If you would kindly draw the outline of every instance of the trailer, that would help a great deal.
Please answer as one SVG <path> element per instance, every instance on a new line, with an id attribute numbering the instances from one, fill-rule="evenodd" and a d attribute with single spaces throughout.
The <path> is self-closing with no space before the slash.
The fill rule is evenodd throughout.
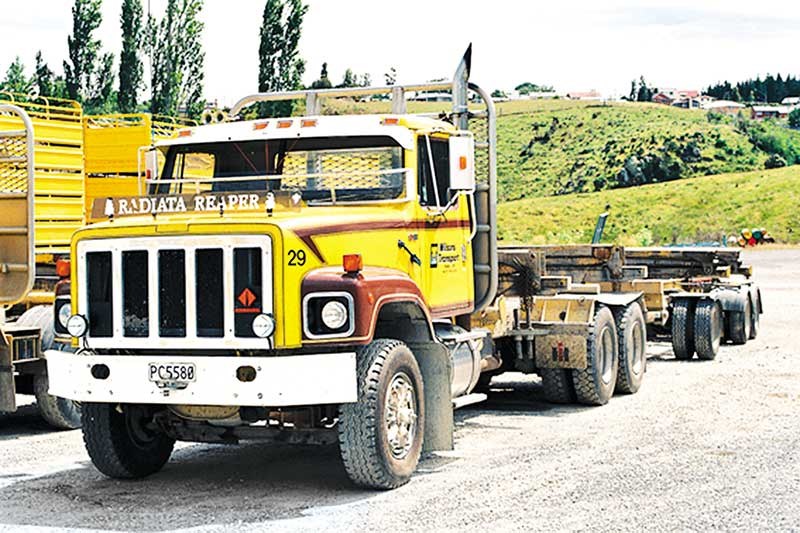
<path id="1" fill-rule="evenodd" d="M 29 159 L 32 179 L 31 192 L 31 230 L 33 234 L 33 284 L 21 299 L 2 307 L 6 324 L 5 333 L 11 359 L 9 366 L 13 379 L 4 382 L 0 411 L 15 411 L 15 393 L 34 395 L 44 419 L 55 428 L 72 429 L 80 426 L 80 404 L 48 394 L 49 383 L 43 353 L 48 350 L 72 351 L 71 341 L 64 337 L 66 320 L 69 316 L 69 258 L 72 233 L 92 220 L 91 206 L 95 198 L 138 190 L 138 171 L 143 165 L 139 151 L 141 145 L 170 137 L 187 123 L 173 120 L 155 120 L 149 115 L 84 116 L 81 106 L 74 101 L 0 93 L 0 105 L 8 106 L 0 115 L 0 135 L 6 155 L 19 148 L 26 121 L 30 122 L 29 138 L 31 149 Z M 16 195 L 18 169 L 16 158 L 26 154 L 15 154 L 11 159 L 5 162 L 0 179 L 0 192 Z M 1 292 L 14 293 L 20 289 L 22 281 L 16 276 L 0 276 Z M 12 258 L 19 243 L 11 239 L 5 252 Z"/>

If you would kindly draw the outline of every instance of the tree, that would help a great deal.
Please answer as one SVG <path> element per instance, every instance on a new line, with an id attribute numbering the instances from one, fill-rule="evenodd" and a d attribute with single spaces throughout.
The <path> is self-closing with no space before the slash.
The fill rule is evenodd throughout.
<path id="1" fill-rule="evenodd" d="M 102 22 L 101 10 L 101 0 L 75 0 L 72 8 L 73 22 L 72 34 L 68 38 L 68 47 L 69 61 L 64 61 L 64 69 L 67 92 L 69 97 L 87 105 L 90 111 L 97 108 L 105 108 L 113 89 L 113 54 L 100 54 L 101 42 L 92 36 Z"/>
<path id="2" fill-rule="evenodd" d="M 300 89 L 302 76 L 305 70 L 305 63 L 299 56 L 298 47 L 302 29 L 303 20 L 308 8 L 299 0 L 266 0 L 260 32 L 259 63 L 259 92 L 287 91 Z M 266 102 L 259 106 L 259 117 L 275 116 L 291 116 L 294 102 L 286 101 L 284 102 Z M 327 66 L 325 66 L 325 72 L 327 80 Z"/>
<path id="3" fill-rule="evenodd" d="M 18 55 L 7 70 L 5 78 L 0 86 L 0 90 L 20 94 L 32 94 L 34 85 L 33 80 L 29 78 L 25 75 L 25 67 Z"/>
<path id="4" fill-rule="evenodd" d="M 358 85 L 362 87 L 369 87 L 373 84 L 372 83 L 371 77 L 369 73 L 364 73 L 360 78 Z"/>
<path id="5" fill-rule="evenodd" d="M 629 101 L 636 101 L 637 99 L 638 92 L 637 83 L 635 79 L 631 81 L 631 88 L 629 96 Z"/>
<path id="6" fill-rule="evenodd" d="M 327 62 L 324 62 L 320 74 L 320 78 L 312 83 L 311 88 L 314 89 L 327 89 L 332 87 L 331 83 L 328 76 L 328 66 Z"/>
<path id="7" fill-rule="evenodd" d="M 788 116 L 788 122 L 790 127 L 794 129 L 800 129 L 800 107 L 790 112 Z"/>
<path id="8" fill-rule="evenodd" d="M 507 98 L 507 94 L 504 91 L 497 89 L 491 93 L 491 97 L 494 98 Z"/>
<path id="9" fill-rule="evenodd" d="M 345 88 L 354 87 L 358 86 L 358 76 L 349 68 L 347 68 L 344 75 L 343 80 L 337 87 L 341 88 Z"/>
<path id="10" fill-rule="evenodd" d="M 515 87 L 515 91 L 522 95 L 527 95 L 532 93 L 541 92 L 553 92 L 553 86 L 541 85 L 529 82 L 525 82 Z"/>
<path id="11" fill-rule="evenodd" d="M 638 91 L 635 99 L 639 102 L 648 102 L 652 101 L 652 97 L 657 93 L 657 89 L 649 88 L 643 76 L 640 76 Z"/>
<path id="12" fill-rule="evenodd" d="M 120 56 L 119 79 L 119 89 L 117 97 L 118 108 L 121 113 L 132 113 L 137 110 L 138 94 L 143 84 L 143 69 L 140 54 L 143 35 L 142 19 L 143 15 L 141 0 L 123 0 L 121 16 L 122 42 L 122 50 Z"/>
<path id="13" fill-rule="evenodd" d="M 391 67 L 384 75 L 385 82 L 387 86 L 394 86 L 397 81 L 397 71 L 395 67 Z"/>
<path id="14" fill-rule="evenodd" d="M 152 63 L 151 76 L 151 97 L 150 108 L 152 113 L 171 116 L 183 115 L 194 118 L 198 118 L 204 109 L 205 103 L 202 98 L 204 75 L 204 53 L 202 49 L 201 39 L 204 26 L 199 17 L 203 7 L 203 0 L 168 0 L 165 14 L 160 22 L 152 18 L 148 21 L 147 50 L 150 54 Z"/>
<path id="15" fill-rule="evenodd" d="M 44 61 L 41 50 L 36 53 L 36 63 L 33 81 L 38 95 L 43 97 L 54 96 L 54 74 L 47 64 Z"/>

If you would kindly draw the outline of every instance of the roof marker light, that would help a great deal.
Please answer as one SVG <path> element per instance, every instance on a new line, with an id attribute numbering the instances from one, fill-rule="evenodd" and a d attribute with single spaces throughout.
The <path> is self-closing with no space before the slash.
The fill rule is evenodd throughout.
<path id="1" fill-rule="evenodd" d="M 258 122 L 254 123 L 253 128 L 253 130 L 260 131 L 258 130 L 263 130 L 267 128 L 269 124 L 269 121 L 265 121 L 263 122 Z"/>
<path id="2" fill-rule="evenodd" d="M 293 125 L 293 121 L 291 120 L 280 120 L 282 121 L 278 121 L 278 126 L 277 124 L 278 129 L 284 129 L 289 128 Z"/>
<path id="3" fill-rule="evenodd" d="M 399 125 L 399 118 L 395 117 L 388 117 L 383 119 L 382 124 L 386 126 L 395 126 Z"/>
<path id="4" fill-rule="evenodd" d="M 356 274 L 363 270 L 363 257 L 359 254 L 348 254 L 343 256 L 343 267 L 346 273 L 351 274 Z"/>
<path id="5" fill-rule="evenodd" d="M 301 122 L 301 127 L 305 128 L 306 127 L 315 127 L 319 124 L 318 123 L 317 119 L 303 119 Z"/>
<path id="6" fill-rule="evenodd" d="M 188 137 L 192 135 L 193 133 L 191 129 L 183 129 L 185 130 L 181 130 L 178 134 L 179 137 Z"/>

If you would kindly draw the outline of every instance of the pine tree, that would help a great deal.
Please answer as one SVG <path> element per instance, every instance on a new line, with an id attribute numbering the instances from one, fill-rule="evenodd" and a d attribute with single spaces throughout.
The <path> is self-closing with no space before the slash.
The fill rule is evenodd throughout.
<path id="1" fill-rule="evenodd" d="M 0 90 L 17 94 L 22 94 L 27 95 L 33 93 L 34 81 L 25 75 L 25 67 L 18 55 L 7 70 L 5 78 L 0 85 Z"/>
<path id="2" fill-rule="evenodd" d="M 308 9 L 300 0 L 266 0 L 260 32 L 259 63 L 259 92 L 287 91 L 300 89 L 302 76 L 305 70 L 305 63 L 299 56 L 298 46 L 302 30 L 303 19 Z M 293 101 L 260 104 L 258 113 L 260 117 L 292 115 Z M 324 67 L 327 80 L 326 64 Z"/>
<path id="3" fill-rule="evenodd" d="M 344 75 L 343 80 L 338 86 L 340 88 L 346 88 L 355 87 L 358 85 L 357 78 L 356 74 L 349 68 L 347 68 Z"/>
<path id="4" fill-rule="evenodd" d="M 119 91 L 117 96 L 118 108 L 121 113 L 134 113 L 137 109 L 138 95 L 143 83 L 143 69 L 140 54 L 143 32 L 142 23 L 143 11 L 141 0 L 123 0 L 121 18 L 122 40 L 122 49 L 120 57 L 119 78 Z"/>
<path id="5" fill-rule="evenodd" d="M 45 62 L 41 50 L 36 53 L 36 64 L 33 81 L 38 95 L 44 97 L 48 97 L 55 96 L 54 78 L 54 74 L 47 64 Z"/>
<path id="6" fill-rule="evenodd" d="M 204 25 L 199 18 L 203 5 L 203 0 L 168 0 L 166 12 L 160 22 L 152 18 L 148 22 L 147 50 L 150 54 L 152 63 L 151 82 L 152 95 L 150 105 L 151 113 L 172 116 L 182 114 L 194 118 L 199 117 L 203 110 L 205 103 L 202 98 L 204 74 L 204 53 L 202 49 L 201 39 Z"/>
<path id="7" fill-rule="evenodd" d="M 69 61 L 63 62 L 68 94 L 70 98 L 81 102 L 90 97 L 90 89 L 95 71 L 101 44 L 93 35 L 101 23 L 102 19 L 100 10 L 102 0 L 75 0 L 72 8 L 73 24 L 72 34 L 68 38 Z"/>

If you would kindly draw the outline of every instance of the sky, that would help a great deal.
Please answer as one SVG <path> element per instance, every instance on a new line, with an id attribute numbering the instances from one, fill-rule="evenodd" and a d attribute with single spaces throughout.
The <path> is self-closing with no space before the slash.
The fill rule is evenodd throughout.
<path id="1" fill-rule="evenodd" d="M 308 5 L 300 47 L 307 64 L 305 82 L 309 84 L 318 77 L 322 62 L 328 62 L 331 81 L 340 82 L 346 68 L 371 75 L 373 83 L 383 83 L 384 72 L 395 66 L 399 83 L 415 83 L 450 77 L 469 42 L 474 43 L 472 80 L 487 89 L 509 89 L 525 81 L 555 86 L 559 92 L 597 90 L 610 97 L 629 93 L 631 79 L 643 75 L 651 86 L 685 89 L 703 88 L 720 80 L 737 81 L 769 73 L 800 74 L 800 0 L 674 0 L 658 2 L 647 0 L 540 0 L 479 2 L 472 0 L 305 0 Z M 257 89 L 259 27 L 265 0 L 206 0 L 204 9 L 206 68 L 205 98 L 226 106 Z M 61 72 L 71 26 L 71 0 L 2 0 L 6 8 L 0 20 L 0 68 L 3 72 L 18 54 L 32 72 L 35 54 L 40 49 L 53 70 Z M 103 0 L 103 23 L 97 33 L 107 51 L 120 52 L 119 14 L 122 0 Z M 160 16 L 167 0 L 150 0 L 152 14 Z"/>

